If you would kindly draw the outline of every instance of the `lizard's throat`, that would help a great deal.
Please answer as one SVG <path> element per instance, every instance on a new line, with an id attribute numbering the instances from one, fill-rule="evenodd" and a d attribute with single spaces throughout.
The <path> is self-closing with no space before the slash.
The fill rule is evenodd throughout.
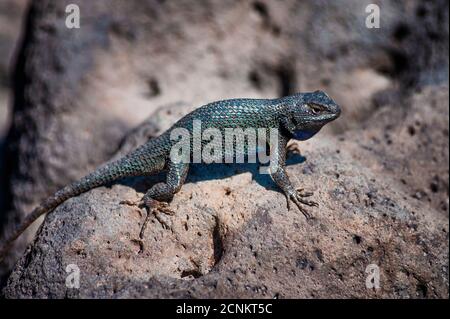
<path id="1" fill-rule="evenodd" d="M 320 127 L 319 129 L 311 129 L 295 130 L 293 133 L 293 138 L 297 140 L 303 141 L 308 139 L 312 137 L 318 132 L 320 131 Z"/>

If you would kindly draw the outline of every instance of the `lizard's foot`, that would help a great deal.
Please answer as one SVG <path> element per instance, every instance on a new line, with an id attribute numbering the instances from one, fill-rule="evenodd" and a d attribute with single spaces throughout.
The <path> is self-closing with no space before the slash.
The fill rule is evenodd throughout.
<path id="1" fill-rule="evenodd" d="M 301 151 L 299 145 L 299 143 L 294 140 L 290 140 L 288 144 L 287 145 L 286 149 L 288 152 L 292 152 L 292 153 L 301 155 Z"/>
<path id="2" fill-rule="evenodd" d="M 135 207 L 135 209 L 139 214 L 141 218 L 143 215 L 142 210 L 139 208 L 142 208 L 143 202 L 142 200 L 134 200 L 136 201 L 130 200 L 124 200 L 119 202 L 120 205 L 125 205 L 133 207 Z"/>
<path id="3" fill-rule="evenodd" d="M 167 223 L 164 219 L 160 217 L 160 213 L 171 216 L 175 215 L 175 211 L 171 210 L 168 203 L 149 198 L 144 197 L 142 200 L 142 204 L 147 210 L 147 215 L 143 225 L 141 229 L 140 236 L 141 240 L 144 236 L 144 233 L 148 223 L 151 214 L 160 222 L 163 227 L 167 229 L 171 229 L 171 226 L 167 224 Z"/>
<path id="4" fill-rule="evenodd" d="M 152 212 L 155 213 L 155 212 L 162 213 L 172 216 L 176 214 L 175 213 L 172 209 L 171 211 L 169 204 L 166 202 L 164 202 L 153 199 L 144 198 L 142 201 L 143 203 L 142 205 L 147 208 Z"/>
<path id="5" fill-rule="evenodd" d="M 171 228 L 164 219 L 159 216 L 160 212 L 166 215 L 172 216 L 176 213 L 169 208 L 169 204 L 165 202 L 158 201 L 151 198 L 146 198 L 145 196 L 141 199 L 136 201 L 128 200 L 121 201 L 120 204 L 131 206 L 136 206 L 140 208 L 145 208 L 147 213 L 141 228 L 139 235 L 139 239 L 138 241 L 141 247 L 141 252 L 144 250 L 143 245 L 143 240 L 146 229 L 151 215 L 155 216 L 155 217 L 165 228 L 170 229 Z"/>
<path id="6" fill-rule="evenodd" d="M 312 192 L 303 192 L 303 189 L 299 188 L 294 192 L 286 194 L 287 200 L 287 207 L 289 211 L 290 209 L 290 201 L 293 201 L 299 209 L 307 219 L 311 219 L 313 217 L 302 205 L 312 206 L 316 207 L 320 206 L 316 202 L 303 199 L 312 195 Z"/>
<path id="7" fill-rule="evenodd" d="M 136 201 L 128 200 L 120 201 L 119 204 L 121 204 L 131 206 L 136 206 L 140 208 L 147 208 L 149 211 L 154 212 L 158 212 L 166 214 L 171 216 L 175 214 L 175 212 L 169 208 L 169 204 L 165 202 L 161 202 L 153 199 L 146 199 L 144 198 Z"/>
<path id="8" fill-rule="evenodd" d="M 119 202 L 120 205 L 135 206 L 140 207 L 144 206 L 142 205 L 144 204 L 142 199 L 140 200 L 135 200 L 137 201 L 129 200 L 124 200 Z"/>

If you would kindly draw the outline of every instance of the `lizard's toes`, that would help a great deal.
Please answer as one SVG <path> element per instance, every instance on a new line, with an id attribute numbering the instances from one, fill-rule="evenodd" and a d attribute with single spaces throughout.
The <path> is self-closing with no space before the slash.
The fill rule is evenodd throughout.
<path id="1" fill-rule="evenodd" d="M 295 203 L 298 208 L 307 219 L 311 219 L 312 217 L 312 215 L 302 206 L 302 202 L 295 196 L 291 196 L 290 199 Z"/>
<path id="2" fill-rule="evenodd" d="M 157 207 L 156 210 L 167 215 L 168 215 L 172 216 L 176 214 L 175 213 L 172 209 L 171 210 L 167 204 L 167 208 L 166 206 Z"/>
<path id="3" fill-rule="evenodd" d="M 140 238 L 138 239 L 131 239 L 131 243 L 132 242 L 139 245 L 139 253 L 142 253 L 144 250 L 144 243 L 142 239 Z"/>
<path id="4" fill-rule="evenodd" d="M 315 207 L 319 207 L 319 203 L 318 203 L 314 201 L 309 201 L 306 205 Z"/>
<path id="5" fill-rule="evenodd" d="M 145 201 L 145 205 L 149 208 L 149 210 L 156 212 L 164 213 L 164 214 L 172 216 L 176 213 L 172 210 L 167 202 L 159 201 L 152 199 L 150 200 Z"/>
<path id="6" fill-rule="evenodd" d="M 169 206 L 170 205 L 166 202 L 158 202 L 158 206 L 162 208 L 168 208 Z"/>
<path id="7" fill-rule="evenodd" d="M 157 220 L 163 227 L 163 228 L 168 229 L 172 229 L 171 225 L 169 224 L 171 223 L 170 220 L 167 219 L 167 217 L 163 217 L 163 215 L 158 214 L 162 211 L 156 210 L 153 213 L 153 215 Z M 163 212 L 162 213 L 167 215 L 167 213 Z"/>
<path id="8" fill-rule="evenodd" d="M 305 205 L 313 207 L 319 207 L 319 204 L 316 202 L 312 201 L 308 201 L 301 198 L 297 199 L 300 200 L 298 201 Z"/>
<path id="9" fill-rule="evenodd" d="M 122 200 L 124 201 L 120 201 L 119 204 L 121 205 L 136 206 L 140 207 L 144 204 L 142 200 L 138 200 L 134 201 L 130 200 Z"/>
<path id="10" fill-rule="evenodd" d="M 307 219 L 311 219 L 312 217 L 312 216 L 301 204 L 297 199 L 293 199 L 294 202 L 298 208 Z"/>
<path id="11" fill-rule="evenodd" d="M 118 203 L 121 205 L 136 206 L 136 202 L 131 200 L 123 200 Z"/>
<path id="12" fill-rule="evenodd" d="M 297 191 L 297 195 L 301 197 L 309 197 L 313 195 L 315 193 L 306 191 L 305 190 L 304 188 L 297 188 L 296 191 Z"/>
<path id="13" fill-rule="evenodd" d="M 298 143 L 297 142 L 291 141 L 287 146 L 287 148 L 286 148 L 288 152 L 291 152 L 295 154 L 300 154 L 301 156 L 301 151 Z"/>

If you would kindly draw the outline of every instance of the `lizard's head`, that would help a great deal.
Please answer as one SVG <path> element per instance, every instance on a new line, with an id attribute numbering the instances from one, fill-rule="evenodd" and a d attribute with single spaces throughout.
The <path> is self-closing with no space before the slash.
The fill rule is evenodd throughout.
<path id="1" fill-rule="evenodd" d="M 293 135 L 293 138 L 300 140 L 305 140 L 310 138 L 316 134 L 325 124 L 338 118 L 341 112 L 340 108 L 327 94 L 322 91 L 316 91 L 314 92 L 297 94 L 286 98 L 286 116 L 283 122 L 284 127 Z"/>

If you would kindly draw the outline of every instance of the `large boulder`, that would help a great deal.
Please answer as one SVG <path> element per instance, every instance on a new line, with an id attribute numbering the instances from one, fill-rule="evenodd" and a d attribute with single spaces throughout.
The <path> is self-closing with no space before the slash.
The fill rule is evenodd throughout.
<path id="1" fill-rule="evenodd" d="M 266 174 L 261 176 L 255 166 L 229 165 L 192 166 L 188 180 L 169 206 L 177 213 L 173 216 L 157 215 L 151 217 L 143 241 L 139 242 L 139 233 L 146 211 L 119 203 L 125 199 L 138 199 L 149 186 L 159 178 L 129 180 L 125 183 L 99 188 L 65 202 L 46 218 L 35 240 L 17 264 L 4 291 L 6 298 L 29 298 L 98 297 L 107 298 L 144 297 L 301 298 L 371 297 L 394 298 L 444 298 L 448 296 L 448 87 L 428 88 L 404 101 L 402 105 L 384 105 L 365 128 L 334 136 L 319 135 L 302 145 L 302 156 L 292 154 L 289 159 L 288 172 L 295 184 L 314 191 L 320 207 L 311 210 L 315 218 L 308 222 L 297 209 L 287 210 L 285 198 Z M 367 267 L 378 267 L 380 274 L 380 289 L 366 288 Z M 145 137 L 152 126 L 151 121 L 132 133 L 123 147 Z M 80 270 L 80 287 L 76 290 L 65 282 L 75 268 Z"/>
<path id="2" fill-rule="evenodd" d="M 383 190 L 384 170 L 404 169 L 404 161 L 412 161 L 411 174 L 403 178 L 398 191 L 416 196 L 401 201 L 413 206 L 418 197 L 438 212 L 448 201 L 441 191 L 448 183 L 448 177 L 434 172 L 439 163 L 444 163 L 445 141 L 441 135 L 432 140 L 425 137 L 421 143 L 430 153 L 423 153 L 407 143 L 435 131 L 413 124 L 410 135 L 400 136 L 405 148 L 383 147 L 383 140 L 392 142 L 396 137 L 392 130 L 400 127 L 398 123 L 418 113 L 410 110 L 410 103 L 422 97 L 427 106 L 440 85 L 448 85 L 448 1 L 381 1 L 381 29 L 367 29 L 365 7 L 373 1 L 348 0 L 345 4 L 290 0 L 282 2 L 262 1 L 181 0 L 176 2 L 151 0 L 122 1 L 118 0 L 99 1 L 79 0 L 81 29 L 68 29 L 65 24 L 67 0 L 32 0 L 16 70 L 12 127 L 6 140 L 5 165 L 1 178 L 6 197 L 1 211 L 2 233 L 6 233 L 47 196 L 64 185 L 82 176 L 116 154 L 122 154 L 167 128 L 177 119 L 198 106 L 214 100 L 235 97 L 275 97 L 299 91 L 323 89 L 345 108 L 342 117 L 305 145 L 306 163 L 292 166 L 289 171 L 307 186 L 316 185 L 323 210 L 328 205 L 343 215 L 348 208 L 327 204 L 328 192 L 333 188 L 318 182 L 325 177 L 302 175 L 298 172 L 345 167 L 353 178 L 345 192 L 362 187 L 359 175 L 376 179 L 376 186 Z M 255 174 L 256 185 L 242 167 L 222 168 L 193 168 L 191 179 L 173 203 L 182 216 L 191 216 L 190 222 L 199 227 L 202 241 L 188 232 L 179 238 L 188 248 L 198 242 L 194 262 L 188 263 L 190 253 L 177 253 L 178 245 L 164 246 L 158 266 L 150 272 L 130 266 L 131 271 L 143 275 L 129 280 L 147 280 L 152 273 L 177 279 L 184 272 L 183 278 L 189 278 L 195 263 L 201 274 L 212 276 L 222 263 L 211 257 L 211 241 L 220 243 L 219 238 L 237 238 L 251 229 L 242 228 L 251 220 L 257 220 L 256 207 L 263 207 L 275 222 L 278 215 L 294 218 L 299 227 L 318 227 L 321 223 L 309 225 L 293 212 L 286 212 L 284 200 L 269 181 Z M 123 238 L 128 245 L 136 232 L 110 216 L 116 211 L 129 212 L 129 208 L 118 205 L 119 198 L 138 196 L 129 188 L 134 182 L 128 181 L 129 185 L 98 189 L 70 201 L 66 205 L 83 199 L 76 223 L 86 219 L 81 212 L 116 222 L 117 228 L 109 228 L 113 235 L 125 228 L 131 233 Z M 19 239 L 10 255 L 0 267 L 0 276 L 6 275 L 35 234 L 39 222 Z M 80 238 L 91 244 L 80 224 L 79 228 L 60 230 L 61 244 Z M 72 216 L 70 209 L 63 205 L 47 219 L 44 229 L 58 216 Z M 217 202 L 206 216 L 198 201 L 206 197 Z M 14 285 L 14 276 L 32 266 L 19 263 L 11 278 L 9 288 Z M 118 282 L 123 279 L 123 271 L 108 269 L 107 278 L 117 273 Z M 150 116 L 150 120 L 123 140 L 125 134 Z M 286 238 L 294 238 L 301 230 L 285 228 Z M 127 221 L 137 229 L 142 217 L 138 214 Z M 440 98 L 437 103 L 444 113 L 449 103 Z M 175 255 L 181 265 L 175 269 L 169 260 Z M 45 264 L 55 275 L 60 273 L 55 264 Z M 376 164 L 389 162 L 391 154 L 398 154 L 392 161 L 396 166 Z M 93 294 L 96 290 L 85 288 L 79 296 Z M 277 268 L 279 272 L 273 275 L 281 280 L 285 269 Z M 438 187 L 439 192 L 429 191 L 429 182 Z M 194 201 L 182 199 L 191 190 Z M 38 261 L 31 252 L 27 254 L 29 262 Z M 103 202 L 109 196 L 118 196 L 116 201 Z M 207 237 L 208 231 L 226 235 Z M 413 210 L 418 214 L 427 209 L 423 206 Z M 174 218 L 173 233 L 180 226 Z M 336 155 L 332 146 L 344 149 Z M 219 191 L 231 183 L 230 191 Z M 377 163 L 370 149 L 381 159 Z M 240 173 L 233 177 L 228 175 L 236 170 Z M 305 254 L 308 265 L 312 257 Z M 425 87 L 425 93 L 414 93 Z M 220 181 L 221 171 L 227 177 Z M 274 192 L 264 191 L 266 186 Z M 138 256 L 144 257 L 148 249 Z"/>

